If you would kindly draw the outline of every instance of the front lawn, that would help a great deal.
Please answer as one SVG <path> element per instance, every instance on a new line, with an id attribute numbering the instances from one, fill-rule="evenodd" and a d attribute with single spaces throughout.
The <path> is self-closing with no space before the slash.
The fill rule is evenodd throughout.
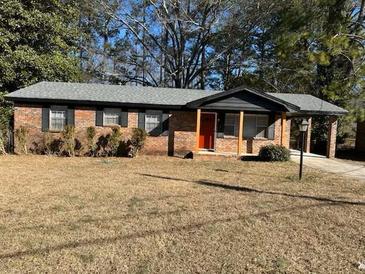
<path id="1" fill-rule="evenodd" d="M 294 163 L 264 163 L 231 161 L 207 161 L 185 160 L 163 157 L 140 157 L 135 159 L 115 158 L 59 158 L 43 156 L 0 156 L 0 272 L 135 272 L 139 273 L 158 272 L 166 273 L 207 272 L 221 272 L 276 273 L 280 272 L 353 273 L 357 271 L 356 263 L 365 259 L 365 183 L 336 175 L 305 169 L 305 179 L 300 184 L 296 179 L 298 168 Z"/>

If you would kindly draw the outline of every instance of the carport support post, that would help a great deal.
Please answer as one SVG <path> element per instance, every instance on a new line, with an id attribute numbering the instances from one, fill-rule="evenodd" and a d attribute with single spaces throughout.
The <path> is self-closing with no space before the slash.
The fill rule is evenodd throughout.
<path id="1" fill-rule="evenodd" d="M 244 112 L 242 111 L 240 111 L 239 122 L 238 142 L 237 151 L 237 155 L 240 156 L 242 152 L 243 135 L 244 127 Z"/>
<path id="2" fill-rule="evenodd" d="M 310 117 L 307 119 L 308 123 L 308 127 L 306 135 L 304 151 L 307 153 L 310 153 L 311 139 L 311 133 L 312 121 L 312 117 Z"/>
<path id="3" fill-rule="evenodd" d="M 333 158 L 335 157 L 336 147 L 337 127 L 337 117 L 335 116 L 330 116 L 329 118 L 328 131 L 327 150 L 327 158 Z"/>
<path id="4" fill-rule="evenodd" d="M 201 109 L 197 109 L 197 113 L 196 128 L 196 145 L 195 150 L 197 154 L 199 152 L 199 148 L 200 132 L 201 115 Z"/>

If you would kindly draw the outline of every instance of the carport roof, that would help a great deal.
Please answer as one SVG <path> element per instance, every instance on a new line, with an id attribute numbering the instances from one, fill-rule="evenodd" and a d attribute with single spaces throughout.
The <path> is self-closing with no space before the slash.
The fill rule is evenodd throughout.
<path id="1" fill-rule="evenodd" d="M 326 101 L 308 94 L 300 94 L 278 93 L 267 93 L 273 96 L 286 102 L 290 103 L 299 107 L 300 109 L 299 114 L 325 114 L 342 115 L 348 112 L 346 110 Z"/>

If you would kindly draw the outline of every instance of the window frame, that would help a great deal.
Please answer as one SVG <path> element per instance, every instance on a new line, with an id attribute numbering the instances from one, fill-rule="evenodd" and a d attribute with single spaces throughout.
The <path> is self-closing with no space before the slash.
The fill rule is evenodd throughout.
<path id="1" fill-rule="evenodd" d="M 116 126 L 120 125 L 121 114 L 121 110 L 118 108 L 104 108 L 103 111 L 103 126 Z M 118 121 L 117 123 L 108 123 L 107 124 L 106 119 L 110 118 L 109 119 L 113 118 L 114 119 L 116 117 L 107 117 L 107 114 L 116 114 Z"/>
<path id="2" fill-rule="evenodd" d="M 67 124 L 67 107 L 62 106 L 58 106 L 54 105 L 49 108 L 49 121 L 48 125 L 50 133 L 51 132 L 62 132 Z M 60 128 L 54 128 L 52 125 L 52 117 L 53 119 L 52 114 L 59 112 L 57 113 L 62 113 L 64 114 L 63 121 L 63 125 L 62 129 Z"/>
<path id="3" fill-rule="evenodd" d="M 270 125 L 270 115 L 268 114 L 245 114 L 245 118 L 248 117 L 255 117 L 255 129 L 256 135 L 254 136 L 249 136 L 251 137 L 244 136 L 244 138 L 249 139 L 268 139 L 268 133 Z M 258 128 L 264 128 L 264 126 L 260 125 L 259 127 L 258 123 L 258 117 L 263 117 L 267 118 L 267 123 L 264 130 L 264 136 L 258 136 Z"/>
<path id="4" fill-rule="evenodd" d="M 160 130 L 159 134 L 162 134 L 163 130 L 163 113 L 162 111 L 150 110 L 146 110 L 144 116 L 144 128 L 148 135 L 149 134 L 150 136 L 151 132 L 154 136 L 153 132 L 156 128 L 160 128 Z M 157 126 L 150 130 L 151 131 L 147 130 L 147 124 L 151 124 L 147 121 L 148 117 L 149 116 L 156 116 L 158 120 L 158 123 L 154 123 L 152 124 L 157 124 Z"/>
<path id="5" fill-rule="evenodd" d="M 238 138 L 239 134 L 239 114 L 237 113 L 226 113 L 224 119 L 224 130 L 223 128 L 224 137 L 231 138 Z M 231 116 L 235 117 L 234 121 L 236 122 L 233 125 L 234 129 L 233 130 L 233 135 L 231 134 L 226 134 L 227 118 L 227 116 Z M 230 126 L 232 126 L 231 124 Z M 237 136 L 236 134 L 237 132 Z"/>

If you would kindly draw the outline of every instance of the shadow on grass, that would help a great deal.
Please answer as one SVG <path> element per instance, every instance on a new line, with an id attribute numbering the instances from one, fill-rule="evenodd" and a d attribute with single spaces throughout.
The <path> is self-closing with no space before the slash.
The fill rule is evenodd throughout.
<path id="1" fill-rule="evenodd" d="M 338 204 L 332 203 L 316 203 L 316 204 L 278 209 L 249 215 L 240 215 L 236 217 L 223 218 L 192 224 L 177 226 L 173 226 L 167 229 L 151 230 L 142 231 L 123 235 L 119 235 L 111 237 L 105 237 L 94 239 L 79 240 L 47 247 L 25 250 L 2 254 L 0 254 L 0 260 L 17 258 L 25 256 L 40 255 L 46 255 L 51 252 L 61 251 L 67 249 L 72 249 L 82 247 L 95 245 L 99 246 L 103 245 L 112 244 L 118 241 L 127 240 L 131 240 L 148 237 L 165 234 L 175 233 L 193 230 L 201 229 L 207 226 L 245 220 L 252 218 L 264 218 L 273 214 L 293 212 L 300 210 L 304 210 L 312 208 L 335 206 L 339 206 Z"/>
<path id="2" fill-rule="evenodd" d="M 326 197 L 319 197 L 307 195 L 297 194 L 293 194 L 282 192 L 267 191 L 251 188 L 241 186 L 229 185 L 218 182 L 211 181 L 205 180 L 201 180 L 195 181 L 183 179 L 164 176 L 147 174 L 139 174 L 141 175 L 154 178 L 170 180 L 188 182 L 206 186 L 210 187 L 219 188 L 223 189 L 251 193 L 257 193 L 271 195 L 276 195 L 289 197 L 294 198 L 313 200 L 341 204 L 358 205 L 365 206 L 365 202 L 361 201 L 355 201 L 339 200 Z"/>
<path id="3" fill-rule="evenodd" d="M 259 162 L 263 162 L 261 158 L 257 155 L 245 155 L 247 156 L 243 156 L 239 159 L 242 161 L 252 161 Z"/>
<path id="4" fill-rule="evenodd" d="M 281 175 L 271 174 L 259 173 L 255 173 L 243 171 L 232 171 L 224 169 L 212 169 L 217 172 L 229 173 L 233 173 L 243 175 L 250 175 L 255 176 L 266 177 L 271 176 L 269 177 L 274 177 L 278 178 L 287 179 L 286 177 L 282 178 L 284 177 Z"/>

